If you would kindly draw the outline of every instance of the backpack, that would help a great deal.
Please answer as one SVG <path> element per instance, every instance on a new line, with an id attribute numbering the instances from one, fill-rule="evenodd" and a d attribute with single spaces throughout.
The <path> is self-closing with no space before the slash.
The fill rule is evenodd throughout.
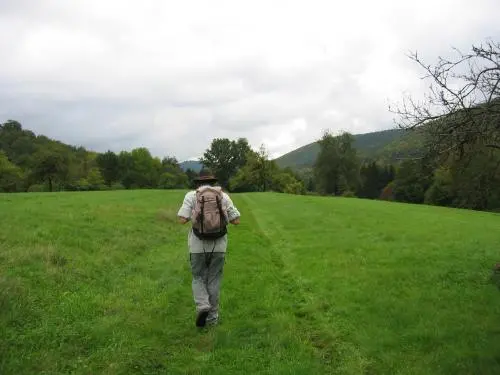
<path id="1" fill-rule="evenodd" d="M 223 198 L 222 189 L 219 187 L 206 186 L 196 189 L 196 200 L 191 219 L 193 227 L 193 231 L 196 236 L 201 239 L 216 239 L 224 236 L 227 232 L 228 219 L 227 210 L 227 204 Z"/>

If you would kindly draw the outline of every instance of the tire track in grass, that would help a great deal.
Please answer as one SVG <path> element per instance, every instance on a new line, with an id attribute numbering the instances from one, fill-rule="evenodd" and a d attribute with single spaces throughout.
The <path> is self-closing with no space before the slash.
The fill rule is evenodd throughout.
<path id="1" fill-rule="evenodd" d="M 292 311 L 286 312 L 292 315 L 300 340 L 307 343 L 313 348 L 316 358 L 322 365 L 328 369 L 327 373 L 350 374 L 372 374 L 370 360 L 363 356 L 358 348 L 348 340 L 343 338 L 341 327 L 332 327 L 332 323 L 327 320 L 324 315 L 329 305 L 321 301 L 321 297 L 315 294 L 312 282 L 302 277 L 300 270 L 297 266 L 300 262 L 294 253 L 292 244 L 284 232 L 283 227 L 273 213 L 265 209 L 254 200 L 251 194 L 246 194 L 241 196 L 248 208 L 247 215 L 251 215 L 263 237 L 269 242 L 269 257 L 268 262 L 273 265 L 276 273 L 276 278 L 283 293 L 281 297 L 285 300 Z M 263 255 L 259 254 L 260 258 L 265 259 Z"/>

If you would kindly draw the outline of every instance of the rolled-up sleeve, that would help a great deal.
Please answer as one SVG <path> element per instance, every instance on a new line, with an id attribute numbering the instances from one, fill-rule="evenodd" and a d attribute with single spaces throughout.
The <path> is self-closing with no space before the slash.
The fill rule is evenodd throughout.
<path id="1" fill-rule="evenodd" d="M 182 205 L 179 210 L 177 216 L 185 218 L 189 220 L 191 217 L 194 202 L 193 201 L 193 194 L 192 192 L 188 192 L 185 196 Z"/>
<path id="2" fill-rule="evenodd" d="M 235 219 L 240 217 L 241 215 L 237 208 L 234 205 L 230 197 L 226 194 L 224 194 L 225 199 L 227 200 L 228 208 L 227 212 L 229 221 L 231 221 Z"/>

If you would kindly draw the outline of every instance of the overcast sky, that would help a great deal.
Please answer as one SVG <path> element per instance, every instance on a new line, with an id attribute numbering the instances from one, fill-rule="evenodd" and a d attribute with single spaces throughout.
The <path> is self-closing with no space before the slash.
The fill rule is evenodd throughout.
<path id="1" fill-rule="evenodd" d="M 283 0 L 252 1 L 82 0 L 0 0 L 0 122 L 13 119 L 20 121 L 24 127 L 47 136 L 97 151 L 119 151 L 145 146 L 156 156 L 174 155 L 181 161 L 201 155 L 214 137 L 246 137 L 255 149 L 263 142 L 274 157 L 320 138 L 324 129 L 362 133 L 393 127 L 391 114 L 387 103 L 399 100 L 404 92 L 419 93 L 425 88 L 418 69 L 405 55 L 410 51 L 417 51 L 431 64 L 440 55 L 449 55 L 453 46 L 466 50 L 488 38 L 500 40 L 500 0 L 459 0 L 299 1 Z"/>

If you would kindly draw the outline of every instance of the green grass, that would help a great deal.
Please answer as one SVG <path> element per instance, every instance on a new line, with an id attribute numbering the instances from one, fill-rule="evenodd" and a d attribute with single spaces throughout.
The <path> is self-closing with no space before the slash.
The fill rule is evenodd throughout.
<path id="1" fill-rule="evenodd" d="M 486 213 L 342 198 L 301 197 L 276 194 L 234 194 L 234 201 L 242 213 L 242 225 L 230 228 L 229 247 L 222 290 L 220 326 L 199 331 L 194 326 L 194 310 L 186 244 L 188 227 L 176 224 L 175 215 L 184 193 L 179 191 L 122 191 L 108 192 L 0 195 L 0 374 L 384 374 L 500 374 L 500 291 L 490 280 L 492 265 L 500 260 L 500 216 Z"/>

